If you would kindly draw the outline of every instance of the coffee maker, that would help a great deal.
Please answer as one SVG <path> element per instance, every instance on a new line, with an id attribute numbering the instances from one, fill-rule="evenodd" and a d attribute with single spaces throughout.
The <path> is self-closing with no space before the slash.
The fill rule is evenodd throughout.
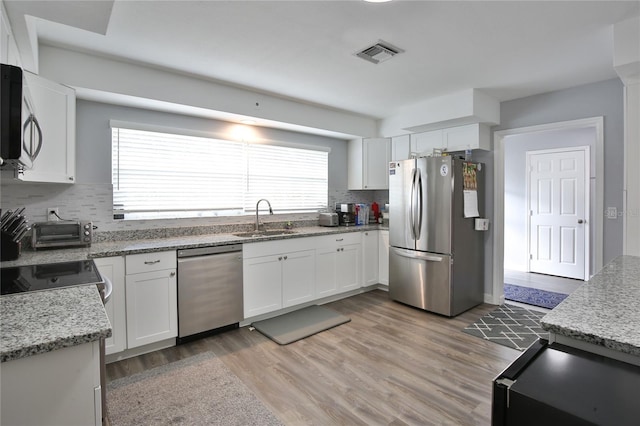
<path id="1" fill-rule="evenodd" d="M 338 215 L 339 226 L 356 226 L 356 203 L 335 203 L 335 210 Z"/>

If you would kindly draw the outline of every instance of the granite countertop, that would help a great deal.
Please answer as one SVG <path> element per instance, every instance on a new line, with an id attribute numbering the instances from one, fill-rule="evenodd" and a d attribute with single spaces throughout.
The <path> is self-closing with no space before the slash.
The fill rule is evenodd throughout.
<path id="1" fill-rule="evenodd" d="M 11 295 L 0 296 L 0 363 L 94 341 L 112 336 L 111 326 L 96 286 L 92 284 L 86 285 Z"/>
<path id="2" fill-rule="evenodd" d="M 620 256 L 608 264 L 587 282 L 576 290 L 559 305 L 540 320 L 542 327 L 550 332 L 635 356 L 640 356 L 640 257 L 632 256 Z"/>
<path id="3" fill-rule="evenodd" d="M 0 263 L 2 267 L 20 266 L 25 265 L 61 262 L 144 253 L 193 248 L 217 246 L 244 243 L 250 243 L 325 235 L 349 232 L 357 232 L 389 229 L 380 225 L 364 225 L 365 226 L 342 227 L 328 227 L 314 226 L 294 228 L 292 234 L 254 237 L 239 237 L 231 233 L 216 233 L 155 238 L 144 238 L 128 240 L 97 242 L 86 248 L 74 248 L 34 251 L 24 249 L 19 259 L 11 261 L 5 261 Z"/>
<path id="4" fill-rule="evenodd" d="M 111 326 L 95 284 L 4 296 L 0 297 L 0 361 L 4 362 L 67 347 L 90 342 L 111 336 Z M 87 248 L 74 248 L 34 251 L 25 249 L 18 260 L 0 262 L 0 267 L 6 267 L 71 261 L 133 254 L 244 243 L 248 243 L 373 230 L 389 229 L 379 225 L 352 227 L 326 227 L 314 226 L 295 228 L 293 234 L 255 237 L 239 237 L 231 233 L 212 233 L 154 238 L 147 238 L 157 236 L 157 231 L 152 231 L 144 238 L 125 240 L 98 242 Z"/>

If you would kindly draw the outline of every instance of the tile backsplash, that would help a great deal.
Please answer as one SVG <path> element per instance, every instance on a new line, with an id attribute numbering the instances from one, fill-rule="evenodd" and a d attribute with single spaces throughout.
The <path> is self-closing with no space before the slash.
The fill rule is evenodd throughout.
<path id="1" fill-rule="evenodd" d="M 91 220 L 97 228 L 96 232 L 104 232 L 162 228 L 166 228 L 252 223 L 254 219 L 253 215 L 242 216 L 183 219 L 137 220 L 114 220 L 112 212 L 112 184 L 81 184 L 67 185 L 45 184 L 16 183 L 0 185 L 0 205 L 3 211 L 25 206 L 25 215 L 31 223 L 47 221 L 47 208 L 58 207 L 61 218 L 75 220 Z M 354 191 L 329 189 L 327 211 L 332 211 L 336 202 L 344 202 L 377 203 L 383 205 L 388 202 L 388 191 Z M 262 222 L 285 221 L 302 221 L 317 220 L 317 213 L 299 213 L 297 214 L 277 214 L 272 218 L 261 216 Z"/>

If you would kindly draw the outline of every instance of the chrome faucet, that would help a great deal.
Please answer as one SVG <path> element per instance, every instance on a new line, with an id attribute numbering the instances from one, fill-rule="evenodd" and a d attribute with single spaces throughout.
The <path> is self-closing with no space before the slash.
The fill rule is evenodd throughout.
<path id="1" fill-rule="evenodd" d="M 273 211 L 269 201 L 266 199 L 259 199 L 256 205 L 256 219 L 255 230 L 256 232 L 259 231 L 259 224 L 260 226 L 259 219 L 259 210 L 258 210 L 260 202 L 264 201 L 267 202 L 269 209 L 269 214 L 272 215 L 273 215 Z"/>

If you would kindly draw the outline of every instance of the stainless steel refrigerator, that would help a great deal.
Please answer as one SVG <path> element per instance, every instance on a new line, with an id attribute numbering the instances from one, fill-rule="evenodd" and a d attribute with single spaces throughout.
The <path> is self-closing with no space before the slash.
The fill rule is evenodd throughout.
<path id="1" fill-rule="evenodd" d="M 390 242 L 389 265 L 389 297 L 396 301 L 432 312 L 448 316 L 454 316 L 483 302 L 484 295 L 484 232 L 476 230 L 475 217 L 482 217 L 484 208 L 484 165 L 444 156 L 413 159 L 389 163 L 389 236 Z"/>

